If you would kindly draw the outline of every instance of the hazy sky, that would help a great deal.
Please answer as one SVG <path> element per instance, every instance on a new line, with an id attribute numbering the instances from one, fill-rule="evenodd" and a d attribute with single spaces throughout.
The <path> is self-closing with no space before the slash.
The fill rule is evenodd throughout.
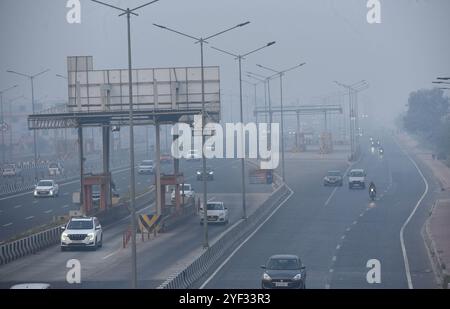
<path id="1" fill-rule="evenodd" d="M 379 119 L 390 119 L 403 108 L 411 91 L 432 86 L 431 81 L 437 76 L 450 75 L 450 0 L 381 0 L 382 24 L 367 24 L 367 0 L 161 0 L 139 11 L 140 16 L 132 19 L 133 66 L 143 68 L 199 65 L 199 47 L 190 40 L 152 26 L 152 23 L 159 23 L 198 36 L 211 34 L 247 20 L 251 21 L 250 25 L 228 33 L 210 41 L 211 45 L 242 54 L 275 39 L 277 44 L 249 57 L 245 62 L 244 71 L 265 72 L 255 66 L 256 63 L 283 69 L 304 61 L 308 65 L 285 76 L 285 96 L 288 103 L 298 100 L 306 105 L 315 97 L 340 90 L 332 80 L 350 84 L 365 78 L 370 84 L 370 89 L 361 95 L 361 101 L 384 113 L 372 113 Z M 55 77 L 55 73 L 66 74 L 66 55 L 93 55 L 95 69 L 125 68 L 127 64 L 126 33 L 126 19 L 118 16 L 115 10 L 100 6 L 87 0 L 82 0 L 81 24 L 68 24 L 66 20 L 66 0 L 0 0 L 0 38 L 1 46 L 0 69 L 0 89 L 18 83 L 21 88 L 10 92 L 9 97 L 23 94 L 30 97 L 29 81 L 5 72 L 7 68 L 32 74 L 49 67 L 51 71 L 36 80 L 36 97 L 65 98 L 67 93 L 65 80 Z M 205 62 L 209 65 L 221 65 L 221 92 L 225 95 L 238 95 L 237 63 L 231 58 L 207 48 Z M 103 0 L 122 7 L 135 7 L 146 1 Z M 245 92 L 251 93 L 248 85 Z M 274 100 L 279 96 L 274 91 Z"/>

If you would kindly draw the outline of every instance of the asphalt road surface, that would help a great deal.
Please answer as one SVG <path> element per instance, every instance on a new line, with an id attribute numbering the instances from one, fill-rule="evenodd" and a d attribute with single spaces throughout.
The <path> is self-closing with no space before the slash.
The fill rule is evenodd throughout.
<path id="1" fill-rule="evenodd" d="M 370 202 L 367 190 L 349 190 L 346 182 L 340 188 L 322 187 L 322 176 L 327 170 L 339 168 L 343 171 L 347 169 L 347 164 L 339 164 L 325 161 L 320 163 L 290 160 L 286 162 L 287 180 L 294 194 L 213 276 L 206 277 L 201 287 L 208 288 L 260 288 L 262 272 L 260 268 L 272 254 L 298 254 L 307 268 L 307 288 L 435 288 L 436 284 L 420 231 L 434 196 L 436 187 L 427 170 L 423 172 L 429 186 L 427 190 L 424 180 L 408 157 L 402 151 L 392 136 L 381 136 L 385 154 L 382 158 L 377 153 L 371 154 L 367 143 L 363 143 L 363 157 L 353 167 L 367 170 L 367 181 L 373 180 L 377 187 L 378 196 L 374 202 Z M 369 269 L 366 265 L 370 259 L 377 259 L 381 264 L 381 282 L 369 284 L 366 278 Z M 413 217 L 405 224 L 423 195 L 423 199 Z M 402 247 L 400 233 L 404 225 L 404 246 Z M 408 271 L 405 266 L 405 260 L 409 266 Z"/>

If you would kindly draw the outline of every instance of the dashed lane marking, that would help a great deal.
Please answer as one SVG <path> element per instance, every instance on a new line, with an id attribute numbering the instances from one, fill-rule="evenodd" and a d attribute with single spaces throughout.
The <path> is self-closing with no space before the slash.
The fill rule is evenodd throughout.
<path id="1" fill-rule="evenodd" d="M 62 208 L 68 208 L 70 206 L 67 204 L 65 205 L 63 205 Z"/>
<path id="2" fill-rule="evenodd" d="M 335 262 L 337 258 L 338 257 L 334 256 L 333 255 L 332 262 Z"/>
<path id="3" fill-rule="evenodd" d="M 17 209 L 23 206 L 21 205 L 17 205 L 13 207 L 15 208 L 13 209 Z"/>
<path id="4" fill-rule="evenodd" d="M 30 217 L 26 217 L 25 220 L 29 220 L 34 218 L 34 216 L 28 216 Z"/>
<path id="5" fill-rule="evenodd" d="M 51 210 L 44 211 L 44 213 L 48 214 L 54 211 L 50 209 Z"/>
<path id="6" fill-rule="evenodd" d="M 6 227 L 13 225 L 12 224 L 14 223 L 11 222 L 3 225 L 1 226 Z"/>
<path id="7" fill-rule="evenodd" d="M 339 250 L 341 247 L 341 245 L 337 245 L 336 248 L 336 250 Z"/>

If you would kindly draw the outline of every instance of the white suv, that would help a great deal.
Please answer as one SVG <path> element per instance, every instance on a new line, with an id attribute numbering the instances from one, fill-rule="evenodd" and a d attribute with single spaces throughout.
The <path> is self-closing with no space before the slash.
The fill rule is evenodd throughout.
<path id="1" fill-rule="evenodd" d="M 102 247 L 103 234 L 101 225 L 96 217 L 73 217 L 63 229 L 64 230 L 61 236 L 61 251 L 65 251 L 66 248 L 79 247 L 88 247 L 94 249 Z"/>

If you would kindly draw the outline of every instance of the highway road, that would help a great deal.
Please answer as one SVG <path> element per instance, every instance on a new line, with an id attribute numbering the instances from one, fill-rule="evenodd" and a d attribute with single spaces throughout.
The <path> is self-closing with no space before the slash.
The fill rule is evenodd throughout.
<path id="1" fill-rule="evenodd" d="M 129 223 L 129 218 L 125 218 L 104 231 L 104 246 L 97 251 L 74 251 L 60 252 L 59 247 L 55 246 L 31 256 L 26 257 L 0 267 L 0 288 L 6 288 L 17 282 L 32 282 L 41 281 L 50 282 L 53 287 L 72 288 L 126 288 L 130 286 L 130 249 L 121 249 L 122 243 L 122 235 Z M 181 267 L 190 259 L 191 255 L 202 250 L 203 234 L 203 228 L 199 223 L 199 216 L 193 216 L 169 232 L 161 234 L 153 240 L 138 245 L 138 263 L 139 287 L 155 288 Z M 242 211 L 240 181 L 229 181 L 234 179 L 238 180 L 240 173 L 240 160 L 210 160 L 215 172 L 215 180 L 208 183 L 209 198 L 223 199 L 230 211 L 230 225 L 209 225 L 209 236 L 211 240 L 218 236 L 229 228 L 232 224 L 241 219 Z M 70 285 L 64 281 L 67 270 L 66 264 L 69 259 L 78 259 L 82 266 L 82 285 Z M 271 185 L 249 185 L 247 200 L 250 207 L 261 202 L 271 190 Z M 200 166 L 200 162 L 182 162 L 181 166 L 187 179 L 198 193 L 202 185 L 200 181 L 196 181 L 194 172 Z M 153 209 L 145 208 L 140 213 L 151 213 Z"/>
<path id="2" fill-rule="evenodd" d="M 199 286 L 206 288 L 260 288 L 262 272 L 260 268 L 272 254 L 298 254 L 307 268 L 307 288 L 435 288 L 436 284 L 420 231 L 437 189 L 433 179 L 428 171 L 424 171 L 425 181 L 409 158 L 390 135 L 381 136 L 385 151 L 384 157 L 368 152 L 368 144 L 363 142 L 363 157 L 353 166 L 366 169 L 368 181 L 372 180 L 377 184 L 378 197 L 373 203 L 369 200 L 367 190 L 349 190 L 345 182 L 343 187 L 338 188 L 322 187 L 321 174 L 332 168 L 347 169 L 347 165 L 323 162 L 319 164 L 315 162 L 290 160 L 286 162 L 287 180 L 294 194 L 268 221 L 212 274 L 208 274 Z M 378 259 L 381 264 L 381 282 L 369 284 L 365 278 L 369 270 L 366 265 L 370 259 Z"/>

